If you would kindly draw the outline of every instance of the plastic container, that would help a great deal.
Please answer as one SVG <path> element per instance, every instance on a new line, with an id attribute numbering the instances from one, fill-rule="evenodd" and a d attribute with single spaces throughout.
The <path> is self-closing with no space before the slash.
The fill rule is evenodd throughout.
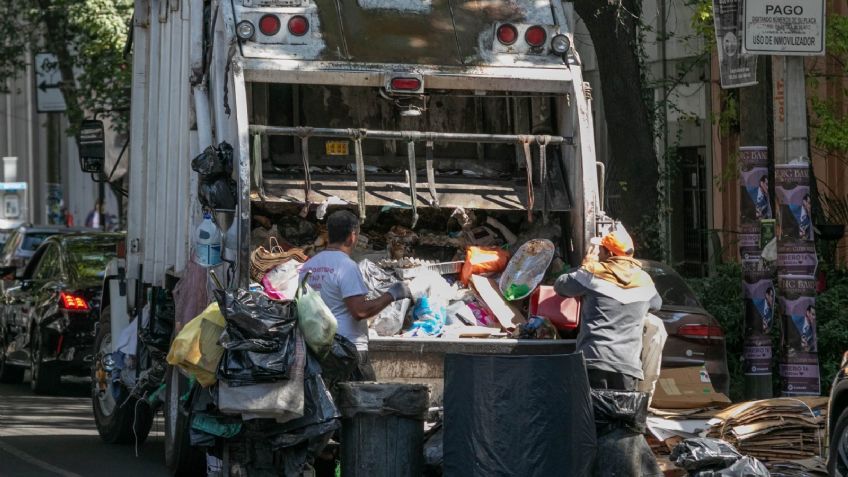
<path id="1" fill-rule="evenodd" d="M 212 216 L 209 212 L 204 212 L 203 220 L 197 227 L 195 233 L 195 262 L 201 266 L 206 267 L 210 267 L 221 263 L 222 236 L 221 232 L 213 221 Z"/>
<path id="2" fill-rule="evenodd" d="M 549 319 L 554 326 L 560 330 L 571 330 L 575 329 L 579 326 L 580 308 L 580 300 L 570 297 L 563 297 L 557 294 L 553 287 L 549 286 L 539 286 L 531 296 L 529 308 L 530 315 L 536 315 Z"/>
<path id="3" fill-rule="evenodd" d="M 522 245 L 509 261 L 499 280 L 499 288 L 504 297 L 509 301 L 521 300 L 529 296 L 542 281 L 553 258 L 556 246 L 550 241 L 545 239 L 533 239 Z"/>

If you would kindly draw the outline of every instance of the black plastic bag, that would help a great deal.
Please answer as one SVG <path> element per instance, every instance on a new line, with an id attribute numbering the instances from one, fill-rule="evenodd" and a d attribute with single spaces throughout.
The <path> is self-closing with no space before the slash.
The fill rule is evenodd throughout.
<path id="1" fill-rule="evenodd" d="M 201 179 L 206 180 L 222 175 L 231 176 L 233 170 L 232 157 L 232 148 L 227 142 L 223 142 L 217 147 L 213 146 L 209 146 L 200 154 L 191 161 L 191 168 L 201 176 Z"/>
<path id="2" fill-rule="evenodd" d="M 236 185 L 233 180 L 226 176 L 222 176 L 217 178 L 209 180 L 201 180 L 198 184 L 198 198 L 201 204 L 208 208 L 230 210 L 235 209 L 237 204 L 236 193 Z"/>
<path id="3" fill-rule="evenodd" d="M 321 374 L 327 387 L 333 391 L 337 383 L 349 380 L 351 375 L 357 367 L 358 354 L 355 345 L 349 340 L 341 335 L 336 334 L 329 352 L 324 357 L 320 359 Z"/>
<path id="4" fill-rule="evenodd" d="M 770 473 L 766 466 L 758 460 L 752 457 L 744 456 L 727 468 L 718 470 L 702 470 L 690 474 L 691 477 L 770 477 Z"/>
<path id="5" fill-rule="evenodd" d="M 244 290 L 224 291 L 218 290 L 216 294 L 220 309 L 226 321 L 226 328 L 221 337 L 221 345 L 226 349 L 218 370 L 218 377 L 232 386 L 237 386 L 278 381 L 288 379 L 290 369 L 294 362 L 296 315 L 296 308 L 293 302 L 276 302 L 269 299 L 261 292 L 252 292 Z"/>
<path id="6" fill-rule="evenodd" d="M 602 389 L 592 389 L 591 392 L 594 416 L 597 430 L 599 436 L 618 428 L 625 428 L 637 433 L 645 433 L 650 395 L 646 393 L 621 391 Z"/>
<path id="7" fill-rule="evenodd" d="M 691 438 L 680 442 L 673 450 L 669 459 L 678 466 L 690 471 L 696 471 L 706 469 L 725 469 L 743 457 L 732 445 L 722 440 L 713 438 Z"/>

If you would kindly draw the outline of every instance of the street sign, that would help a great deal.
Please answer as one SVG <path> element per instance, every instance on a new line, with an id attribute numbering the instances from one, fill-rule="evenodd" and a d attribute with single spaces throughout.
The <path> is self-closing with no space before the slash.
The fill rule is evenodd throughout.
<path id="1" fill-rule="evenodd" d="M 55 55 L 51 53 L 39 53 L 35 55 L 35 72 L 36 90 L 37 110 L 39 113 L 48 112 L 64 112 L 66 109 L 66 104 L 63 96 L 59 88 L 61 84 L 62 77 L 57 65 L 57 59 Z"/>
<path id="2" fill-rule="evenodd" d="M 778 2 L 774 0 L 745 0 L 745 35 L 744 44 L 745 50 L 752 53 L 790 56 L 813 55 L 824 55 L 825 4 L 824 0 L 782 0 Z"/>

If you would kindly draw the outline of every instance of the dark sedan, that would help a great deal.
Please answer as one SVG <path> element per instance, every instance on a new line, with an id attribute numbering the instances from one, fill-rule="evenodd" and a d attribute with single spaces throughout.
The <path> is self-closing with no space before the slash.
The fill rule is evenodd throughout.
<path id="1" fill-rule="evenodd" d="M 95 324 L 98 320 L 102 277 L 107 264 L 117 255 L 118 246 L 124 239 L 123 234 L 89 233 L 85 234 L 58 235 L 48 238 L 38 249 L 25 269 L 19 283 L 6 291 L 0 316 L 0 381 L 9 382 L 21 381 L 25 368 L 31 369 L 31 387 L 37 393 L 48 393 L 58 387 L 61 374 L 88 375 L 93 352 Z"/>
<path id="2" fill-rule="evenodd" d="M 661 310 L 655 314 L 664 321 L 668 337 L 662 354 L 662 368 L 674 368 L 704 365 L 710 377 L 712 384 L 716 391 L 729 394 L 729 376 L 724 333 L 718 321 L 704 309 L 691 289 L 673 269 L 661 263 L 643 259 L 643 268 L 653 279 L 663 302 Z"/>

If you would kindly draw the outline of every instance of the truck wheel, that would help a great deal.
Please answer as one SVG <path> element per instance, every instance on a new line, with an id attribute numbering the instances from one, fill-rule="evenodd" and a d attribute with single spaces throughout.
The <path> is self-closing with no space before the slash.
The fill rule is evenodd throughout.
<path id="1" fill-rule="evenodd" d="M 198 448 L 191 446 L 189 433 L 190 417 L 183 412 L 180 405 L 180 397 L 189 391 L 188 380 L 181 375 L 178 370 L 171 366 L 168 370 L 166 377 L 166 395 L 163 409 L 165 425 L 165 460 L 168 468 L 174 476 L 186 477 L 206 475 L 206 466 L 205 453 Z"/>
<path id="2" fill-rule="evenodd" d="M 147 437 L 151 428 L 154 416 L 149 405 L 134 398 L 128 398 L 128 392 L 122 388 L 116 400 L 113 390 L 116 385 L 103 367 L 103 359 L 111 350 L 111 327 L 109 306 L 103 308 L 95 342 L 96 358 L 92 366 L 92 398 L 93 412 L 97 429 L 102 440 L 111 444 L 124 444 L 143 443 Z"/>
<path id="3" fill-rule="evenodd" d="M 828 476 L 844 477 L 848 476 L 848 408 L 842 410 L 838 418 L 830 436 L 830 441 L 828 459 Z"/>
<path id="4" fill-rule="evenodd" d="M 6 357 L 6 351 L 7 345 L 5 334 L 0 334 L 0 382 L 4 383 L 17 384 L 23 380 L 24 368 L 11 366 L 7 364 Z"/>
<path id="5" fill-rule="evenodd" d="M 37 394 L 51 394 L 57 392 L 60 385 L 60 373 L 53 363 L 48 363 L 43 361 L 43 352 L 42 331 L 35 325 L 33 325 L 32 339 L 30 351 L 31 371 L 31 390 Z"/>

